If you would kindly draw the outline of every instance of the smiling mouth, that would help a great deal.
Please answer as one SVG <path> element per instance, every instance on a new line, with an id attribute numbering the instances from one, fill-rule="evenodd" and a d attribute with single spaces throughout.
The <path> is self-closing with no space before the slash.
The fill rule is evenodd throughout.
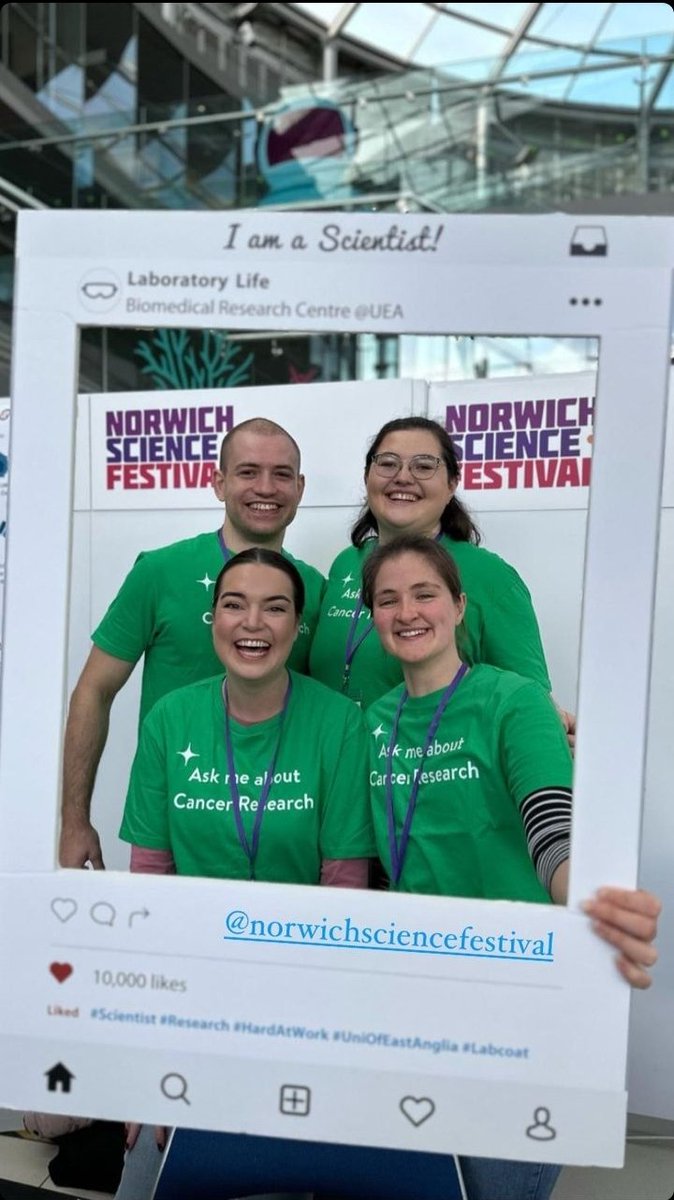
<path id="1" fill-rule="evenodd" d="M 249 659 L 258 659 L 264 657 L 271 647 L 268 642 L 258 639 L 238 639 L 234 644 L 237 651 L 243 657 Z"/>
<path id="2" fill-rule="evenodd" d="M 275 513 L 279 511 L 280 507 L 278 504 L 269 502 L 251 502 L 247 507 L 255 512 L 258 512 L 264 514 L 271 513 Z"/>
<path id="3" fill-rule="evenodd" d="M 412 640 L 421 636 L 424 636 L 431 631 L 427 628 L 416 628 L 418 629 L 400 630 L 396 631 L 395 636 L 404 640 Z"/>
<path id="4" fill-rule="evenodd" d="M 394 492 L 386 493 L 388 499 L 395 502 L 417 502 L 420 498 L 415 494 L 407 492 L 398 491 Z"/>

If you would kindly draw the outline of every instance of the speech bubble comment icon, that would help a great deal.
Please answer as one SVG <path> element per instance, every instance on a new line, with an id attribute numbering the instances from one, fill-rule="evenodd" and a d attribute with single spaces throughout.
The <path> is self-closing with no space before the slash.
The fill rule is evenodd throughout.
<path id="1" fill-rule="evenodd" d="M 113 905 L 107 902 L 97 902 L 90 908 L 90 917 L 95 923 L 112 927 L 116 918 L 116 910 Z"/>
<path id="2" fill-rule="evenodd" d="M 77 911 L 77 904 L 75 900 L 71 898 L 65 898 L 59 897 L 52 900 L 50 906 L 51 910 L 58 920 L 65 923 L 73 917 Z"/>

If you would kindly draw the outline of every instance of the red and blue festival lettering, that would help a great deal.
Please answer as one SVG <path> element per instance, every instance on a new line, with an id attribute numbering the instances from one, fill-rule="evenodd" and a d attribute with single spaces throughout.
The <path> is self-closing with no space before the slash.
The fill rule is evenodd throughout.
<path id="1" fill-rule="evenodd" d="M 584 488 L 590 485 L 594 396 L 572 396 L 561 398 L 545 398 L 521 401 L 497 401 L 447 405 L 445 423 L 462 463 L 462 485 L 465 490 L 556 488 Z"/>
<path id="2" fill-rule="evenodd" d="M 214 467 L 217 462 L 222 437 L 234 427 L 233 406 L 210 405 L 206 406 L 113 410 L 106 411 L 106 486 L 108 490 L 197 489 L 210 487 Z"/>

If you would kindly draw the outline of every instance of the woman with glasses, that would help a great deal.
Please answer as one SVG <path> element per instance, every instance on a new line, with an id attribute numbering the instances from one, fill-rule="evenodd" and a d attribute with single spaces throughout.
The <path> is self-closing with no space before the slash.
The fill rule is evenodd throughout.
<path id="1" fill-rule="evenodd" d="M 423 537 L 403 536 L 372 551 L 363 570 L 363 594 L 383 646 L 401 667 L 405 681 L 372 705 L 365 716 L 370 729 L 371 800 L 377 845 L 394 891 L 497 900 L 567 903 L 571 804 L 571 756 L 558 716 L 546 692 L 535 682 L 482 663 L 469 668 L 462 658 L 458 636 L 467 604 L 456 565 L 435 540 Z M 642 989 L 650 985 L 649 969 L 658 957 L 653 946 L 660 904 L 647 892 L 605 888 L 584 906 L 596 932 L 618 951 L 617 968 L 629 984 Z M 469 1200 L 548 1200 L 560 1168 L 554 1165 L 467 1157 L 460 1160 Z"/>
<path id="2" fill-rule="evenodd" d="M 352 545 L 338 556 L 331 569 L 311 652 L 311 675 L 366 707 L 401 680 L 400 664 L 383 649 L 361 594 L 361 574 L 364 563 L 376 545 L 385 545 L 403 533 L 432 537 L 456 559 L 468 600 L 462 652 L 469 663 L 486 662 L 538 681 L 549 691 L 550 684 L 538 626 L 528 590 L 516 571 L 499 557 L 480 547 L 480 533 L 456 495 L 461 469 L 450 437 L 439 423 L 422 417 L 407 417 L 386 422 L 375 438 L 367 454 L 365 466 L 366 504 L 351 532 Z M 573 719 L 563 713 L 567 729 Z"/>

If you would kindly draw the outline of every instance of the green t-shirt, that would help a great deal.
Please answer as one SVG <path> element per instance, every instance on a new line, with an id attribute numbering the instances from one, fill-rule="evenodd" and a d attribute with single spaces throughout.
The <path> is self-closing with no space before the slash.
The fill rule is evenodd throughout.
<path id="1" fill-rule="evenodd" d="M 464 678 L 450 700 L 421 769 L 421 779 L 399 891 L 480 898 L 546 902 L 549 898 L 538 880 L 529 855 L 519 808 L 526 796 L 543 788 L 571 787 L 572 765 L 566 736 L 551 699 L 538 684 L 487 665 L 477 665 Z M 392 764 L 394 806 L 398 843 L 425 739 L 443 691 L 420 697 L 409 697 L 402 710 Z M 387 750 L 402 689 L 401 685 L 372 705 L 365 716 L 370 730 L 370 780 L 375 832 L 380 858 L 390 874 L 391 860 L 387 830 L 386 799 Z"/>
<path id="2" fill-rule="evenodd" d="M 292 672 L 292 689 L 279 744 L 273 781 L 263 816 L 254 877 L 260 881 L 311 884 L 319 883 L 321 860 L 372 857 L 375 853 L 367 783 L 368 734 L 359 707 L 309 678 Z M 221 675 L 170 693 L 156 705 L 144 723 L 132 770 L 120 838 L 146 848 L 171 850 L 178 874 L 216 878 L 249 879 L 249 862 L 238 838 L 228 776 Z M 281 715 L 248 727 L 230 720 L 233 754 L 240 795 L 240 811 L 250 844 L 264 775 L 272 760 L 281 724 Z"/>
<path id="3" fill-rule="evenodd" d="M 141 553 L 92 637 L 96 647 L 117 658 L 134 663 L 144 656 L 139 725 L 156 702 L 169 692 L 221 672 L 222 666 L 214 651 L 212 641 L 212 611 L 213 585 L 224 563 L 217 531 L 196 536 L 153 551 Z M 297 567 L 304 581 L 306 598 L 300 629 L 289 659 L 289 667 L 300 672 L 307 672 L 311 639 L 317 623 L 325 580 L 317 570 L 283 550 L 285 557 Z"/>
<path id="4" fill-rule="evenodd" d="M 456 561 L 467 600 L 463 639 L 459 647 L 460 655 L 470 664 L 485 662 L 534 680 L 551 690 L 539 629 L 528 590 L 517 572 L 497 555 L 467 542 L 458 542 L 444 536 L 439 540 Z M 360 599 L 361 573 L 364 558 L 377 543 L 373 538 L 362 547 L 349 547 L 338 556 L 331 568 L 311 649 L 310 668 L 312 676 L 336 690 L 342 690 L 347 640 Z M 373 628 L 356 648 L 345 693 L 366 707 L 402 681 L 402 671 L 398 662 L 383 650 L 376 632 Z M 362 608 L 352 640 L 356 645 L 371 622 L 370 611 Z"/>

